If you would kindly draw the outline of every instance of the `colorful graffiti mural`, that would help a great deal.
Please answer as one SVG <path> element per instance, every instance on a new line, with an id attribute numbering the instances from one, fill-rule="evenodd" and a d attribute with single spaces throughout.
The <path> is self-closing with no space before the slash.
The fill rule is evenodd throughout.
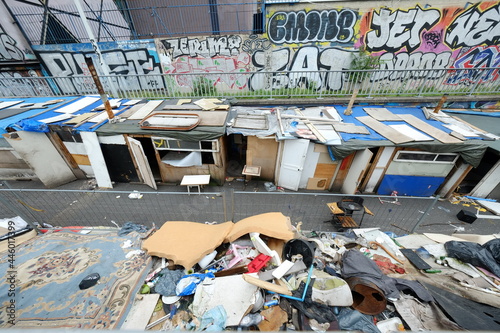
<path id="1" fill-rule="evenodd" d="M 500 61 L 497 45 L 500 38 L 500 3 L 490 3 L 473 4 L 466 8 L 422 8 L 418 5 L 410 9 L 396 9 L 382 8 L 365 14 L 361 20 L 360 29 L 361 38 L 357 41 L 357 46 L 365 45 L 367 50 L 374 55 L 380 56 L 382 69 L 397 70 L 436 69 L 435 75 L 426 76 L 430 79 L 435 79 L 443 75 L 444 69 L 465 68 L 476 68 L 497 67 Z M 460 71 L 452 79 L 447 81 L 448 84 L 469 84 L 473 82 L 480 83 L 495 79 L 498 75 L 496 69 L 486 74 L 482 73 L 478 78 L 478 71 Z M 390 79 L 403 79 L 413 75 L 418 75 L 418 72 L 403 75 L 387 72 L 387 74 L 377 76 L 377 80 Z"/>
<path id="2" fill-rule="evenodd" d="M 162 74 L 153 40 L 137 42 L 115 42 L 99 43 L 104 63 L 108 66 L 110 75 L 116 75 L 121 90 L 156 89 L 166 88 L 161 75 L 140 76 L 134 77 L 133 74 Z M 48 75 L 58 77 L 71 77 L 88 74 L 88 69 L 85 62 L 85 57 L 97 58 L 90 43 L 74 44 L 33 46 L 34 50 L 42 61 Z M 66 94 L 91 92 L 92 86 L 87 84 L 92 79 L 86 80 L 56 80 L 59 89 Z M 119 79 L 119 75 L 129 75 L 126 80 Z"/>
<path id="3" fill-rule="evenodd" d="M 266 33 L 259 35 L 229 35 L 173 38 L 139 41 L 98 43 L 111 75 L 116 75 L 121 89 L 174 89 L 190 92 L 195 86 L 201 73 L 209 84 L 223 90 L 259 90 L 292 88 L 323 89 L 335 91 L 342 90 L 347 82 L 345 71 L 349 69 L 353 57 L 359 48 L 364 47 L 370 54 L 380 57 L 382 72 L 369 78 L 372 83 L 387 84 L 412 78 L 436 79 L 451 75 L 444 83 L 448 85 L 467 85 L 490 82 L 497 79 L 499 74 L 497 69 L 479 72 L 479 68 L 498 67 L 500 63 L 500 2 L 465 3 L 460 1 L 449 7 L 413 4 L 409 1 L 397 2 L 401 8 L 380 7 L 370 8 L 370 2 L 359 3 L 362 8 L 340 8 L 334 3 L 309 4 L 298 3 L 293 6 L 276 4 L 266 6 Z M 46 74 L 61 77 L 79 76 L 86 72 L 84 56 L 95 56 L 90 44 L 39 45 L 33 47 L 46 69 Z M 60 85 L 59 89 L 66 93 L 85 93 L 86 82 Z M 150 74 L 146 76 L 129 77 L 122 83 L 118 77 L 131 74 Z M 162 77 L 161 74 L 174 74 Z"/>

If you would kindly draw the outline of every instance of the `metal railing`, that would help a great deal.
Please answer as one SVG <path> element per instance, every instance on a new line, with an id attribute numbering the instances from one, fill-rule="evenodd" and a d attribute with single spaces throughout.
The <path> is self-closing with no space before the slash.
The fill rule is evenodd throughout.
<path id="1" fill-rule="evenodd" d="M 123 226 L 127 221 L 150 226 L 154 223 L 158 228 L 166 221 L 216 222 L 220 223 L 228 221 L 237 222 L 247 217 L 270 212 L 280 212 L 289 217 L 293 225 L 302 222 L 302 230 L 329 231 L 339 230 L 332 221 L 332 215 L 326 204 L 330 202 L 339 202 L 344 195 L 327 193 L 267 192 L 250 192 L 227 190 L 190 195 L 183 192 L 140 192 L 142 199 L 129 199 L 130 192 L 118 191 L 48 190 L 0 189 L 0 218 L 11 218 L 18 215 L 26 221 L 41 227 L 55 228 L 80 226 L 113 228 Z M 403 234 L 415 231 L 436 204 L 437 198 L 407 197 L 398 197 L 398 204 L 392 204 L 394 197 L 358 195 L 364 199 L 364 204 L 373 214 L 358 215 L 353 217 L 364 227 L 378 227 L 385 231 L 391 231 L 397 234 Z"/>
<path id="2" fill-rule="evenodd" d="M 496 94 L 500 93 L 499 67 L 492 68 L 462 69 L 391 70 L 369 70 L 265 72 L 261 71 L 254 72 L 180 73 L 136 75 L 118 75 L 100 76 L 100 80 L 108 94 L 113 97 L 155 99 L 197 97 L 240 98 L 238 99 L 311 98 L 348 97 L 359 88 L 358 97 L 395 97 L 440 96 L 444 94 L 451 96 L 467 95 L 472 96 Z M 0 97 L 64 96 L 68 96 L 98 93 L 91 76 L 71 76 L 69 77 L 26 77 L 0 78 Z"/>
<path id="3" fill-rule="evenodd" d="M 220 0 L 216 2 L 208 0 L 197 0 L 190 3 L 184 2 L 169 3 L 157 6 L 132 7 L 130 2 L 99 1 L 83 2 L 85 16 L 98 42 L 160 38 L 196 35 L 245 34 L 251 34 L 255 32 L 253 22 L 254 15 L 261 4 L 257 2 L 236 2 L 229 0 Z M 74 3 L 71 1 L 64 4 L 51 3 L 46 5 L 40 5 L 18 4 L 9 8 L 29 42 L 34 45 L 81 43 L 89 42 L 89 36 L 81 19 Z"/>

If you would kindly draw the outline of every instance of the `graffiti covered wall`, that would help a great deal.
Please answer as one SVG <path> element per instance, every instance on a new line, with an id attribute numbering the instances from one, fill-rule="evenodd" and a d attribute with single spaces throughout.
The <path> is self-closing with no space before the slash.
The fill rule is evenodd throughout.
<path id="1" fill-rule="evenodd" d="M 324 2 L 268 5 L 266 9 L 265 33 L 260 35 L 226 35 L 174 38 L 120 42 L 98 43 L 111 75 L 150 74 L 175 74 L 167 76 L 132 77 L 125 81 L 115 80 L 121 89 L 159 89 L 189 91 L 199 84 L 194 75 L 204 74 L 205 83 L 222 90 L 237 91 L 245 90 L 256 91 L 287 88 L 339 91 L 347 84 L 344 70 L 349 69 L 354 55 L 362 48 L 381 59 L 381 69 L 388 69 L 372 78 L 371 82 L 387 82 L 426 75 L 425 79 L 434 79 L 453 68 L 470 69 L 450 77 L 444 84 L 451 85 L 469 84 L 475 80 L 474 69 L 500 66 L 500 2 L 471 3 L 463 1 L 455 1 L 453 6 L 421 4 L 403 0 L 397 2 L 397 7 L 380 7 L 379 2 Z M 85 56 L 95 56 L 90 43 L 57 45 L 33 46 L 34 50 L 42 61 L 48 75 L 69 77 L 86 73 Z M 85 82 L 78 84 L 61 84 L 60 89 L 67 93 L 85 93 Z M 492 70 L 480 78 L 482 83 L 498 78 L 498 70 Z M 415 69 L 435 69 L 432 75 Z"/>
<path id="2" fill-rule="evenodd" d="M 151 75 L 161 73 L 160 64 L 153 39 L 138 41 L 114 42 L 98 43 L 101 51 L 104 64 L 108 67 L 109 75 L 117 78 L 111 82 L 123 90 L 154 89 L 165 88 L 163 80 L 160 76 Z M 33 46 L 34 50 L 42 61 L 47 75 L 59 77 L 70 77 L 88 74 L 89 71 L 85 61 L 85 57 L 91 57 L 99 74 L 103 75 L 97 56 L 90 43 L 81 43 L 79 44 L 41 45 Z M 66 94 L 84 94 L 92 91 L 92 78 L 86 80 L 55 80 L 59 90 Z M 148 77 L 142 76 L 132 76 L 136 74 L 151 74 Z M 126 80 L 118 78 L 121 75 L 129 75 Z M 104 80 L 105 87 L 108 81 Z"/>
<path id="3" fill-rule="evenodd" d="M 15 24 L 3 2 L 0 2 L 0 12 L 4 17 L 0 25 L 0 64 L 5 63 L 22 63 L 26 61 L 30 61 L 37 60 L 28 43 L 19 29 Z"/>

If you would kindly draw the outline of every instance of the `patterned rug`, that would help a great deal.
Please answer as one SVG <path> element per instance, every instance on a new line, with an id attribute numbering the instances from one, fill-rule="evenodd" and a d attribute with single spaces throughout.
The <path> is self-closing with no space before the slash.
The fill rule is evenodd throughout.
<path id="1" fill-rule="evenodd" d="M 123 322 L 144 279 L 150 268 L 151 260 L 147 254 L 135 254 L 140 248 L 140 236 L 135 232 L 123 237 L 116 236 L 116 232 L 93 235 L 87 235 L 68 232 L 57 232 L 37 237 L 21 245 L 15 249 L 14 257 L 9 257 L 7 251 L 0 254 L 0 270 L 6 276 L 0 282 L 0 328 L 70 328 L 93 329 L 119 329 Z M 85 290 L 80 290 L 79 285 L 83 278 L 92 273 L 98 273 L 100 277 L 99 283 Z M 121 248 L 126 240 L 132 241 L 132 247 Z"/>

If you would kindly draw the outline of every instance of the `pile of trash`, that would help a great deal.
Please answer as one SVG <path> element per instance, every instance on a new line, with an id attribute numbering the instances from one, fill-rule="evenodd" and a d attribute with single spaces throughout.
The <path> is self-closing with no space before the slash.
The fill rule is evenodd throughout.
<path id="1" fill-rule="evenodd" d="M 143 242 L 143 249 L 156 259 L 152 271 L 145 280 L 141 292 L 160 294 L 166 316 L 161 318 L 162 330 L 256 330 L 267 331 L 290 330 L 300 331 L 355 330 L 372 333 L 411 330 L 462 330 L 466 329 L 444 313 L 429 290 L 418 281 L 406 279 L 408 266 L 415 271 L 393 237 L 376 229 L 364 232 L 332 233 L 302 232 L 300 223 L 295 227 L 291 225 L 289 218 L 279 213 L 268 213 L 251 217 L 235 223 L 206 224 L 191 222 L 167 222 Z"/>

